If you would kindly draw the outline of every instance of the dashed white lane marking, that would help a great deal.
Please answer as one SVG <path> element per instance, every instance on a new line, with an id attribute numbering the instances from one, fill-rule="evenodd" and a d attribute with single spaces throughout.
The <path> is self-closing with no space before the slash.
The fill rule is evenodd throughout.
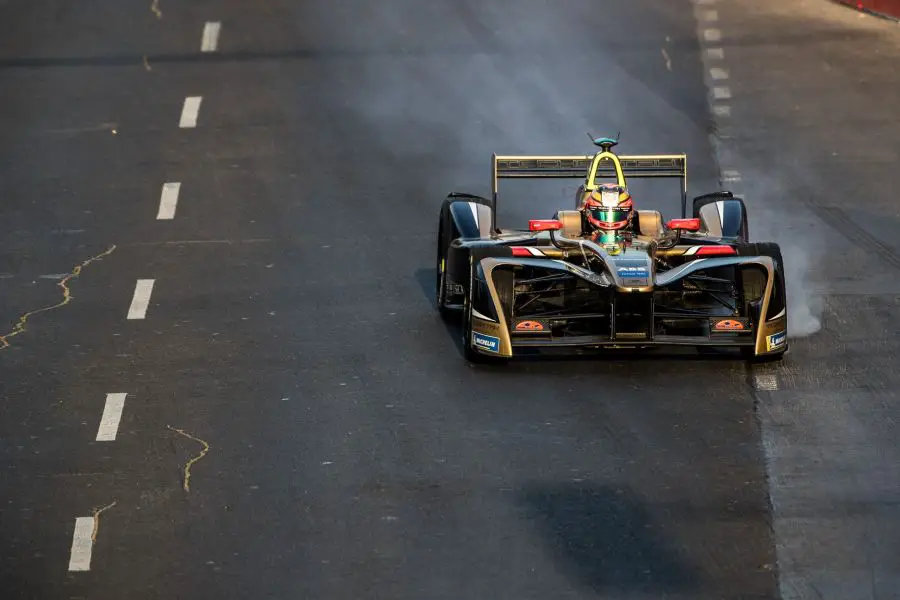
<path id="1" fill-rule="evenodd" d="M 90 566 L 93 540 L 92 539 L 95 517 L 76 517 L 75 526 L 70 554 L 69 571 L 90 571 Z"/>
<path id="2" fill-rule="evenodd" d="M 717 0 L 694 0 L 697 5 L 712 5 L 716 4 Z"/>
<path id="3" fill-rule="evenodd" d="M 709 10 L 702 13 L 702 20 L 709 22 L 713 22 L 718 21 L 719 16 L 717 10 Z"/>
<path id="4" fill-rule="evenodd" d="M 731 99 L 731 93 L 730 88 L 723 86 L 717 86 L 713 88 L 713 95 L 716 100 Z"/>
<path id="5" fill-rule="evenodd" d="M 106 401 L 96 437 L 96 441 L 115 441 L 117 432 L 122 415 L 125 401 L 127 393 L 108 393 L 106 397 Z"/>
<path id="6" fill-rule="evenodd" d="M 184 102 L 179 125 L 182 128 L 192 128 L 196 127 L 200 107 L 202 100 L 202 96 L 194 96 L 190 97 L 186 97 Z"/>
<path id="7" fill-rule="evenodd" d="M 724 60 L 724 50 L 721 48 L 709 48 L 705 50 L 705 55 L 707 60 Z"/>
<path id="8" fill-rule="evenodd" d="M 716 116 L 723 117 L 730 117 L 731 113 L 730 107 L 726 105 L 713 105 L 713 112 Z"/>
<path id="9" fill-rule="evenodd" d="M 739 172 L 735 170 L 723 170 L 723 180 L 727 182 L 737 182 L 743 180 Z"/>
<path id="10" fill-rule="evenodd" d="M 170 220 L 174 218 L 181 184 L 180 182 L 168 182 L 163 184 L 161 193 L 160 202 L 157 218 L 159 220 Z"/>
<path id="11" fill-rule="evenodd" d="M 704 39 L 708 42 L 720 42 L 722 37 L 720 29 L 705 29 L 703 32 Z"/>
<path id="12" fill-rule="evenodd" d="M 729 78 L 729 74 L 727 70 L 723 68 L 718 67 L 710 68 L 710 75 L 713 80 L 718 81 L 725 80 Z"/>
<path id="13" fill-rule="evenodd" d="M 202 37 L 201 48 L 201 52 L 216 52 L 218 45 L 218 41 L 221 28 L 221 22 L 206 22 L 204 28 Z"/>
<path id="14" fill-rule="evenodd" d="M 149 306 L 150 297 L 152 292 L 155 280 L 150 279 L 137 280 L 132 301 L 128 312 L 127 319 L 131 320 L 140 319 L 144 319 Z"/>
<path id="15" fill-rule="evenodd" d="M 776 374 L 766 373 L 758 373 L 754 375 L 754 385 L 757 390 L 768 391 L 778 391 L 778 382 Z"/>

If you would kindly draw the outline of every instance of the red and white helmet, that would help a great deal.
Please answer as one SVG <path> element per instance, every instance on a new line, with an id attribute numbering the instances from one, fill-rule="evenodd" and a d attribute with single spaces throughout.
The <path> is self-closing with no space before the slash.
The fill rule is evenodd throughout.
<path id="1" fill-rule="evenodd" d="M 587 195 L 584 202 L 583 211 L 587 220 L 594 228 L 606 231 L 617 231 L 630 226 L 634 214 L 632 198 L 625 187 L 612 183 L 602 183 L 598 188 Z"/>

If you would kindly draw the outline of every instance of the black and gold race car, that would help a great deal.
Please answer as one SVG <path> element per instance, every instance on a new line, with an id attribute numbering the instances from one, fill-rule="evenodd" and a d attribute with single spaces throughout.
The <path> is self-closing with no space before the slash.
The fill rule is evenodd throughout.
<path id="1" fill-rule="evenodd" d="M 474 362 L 489 362 L 551 348 L 650 348 L 663 346 L 734 347 L 748 360 L 780 359 L 788 347 L 785 284 L 781 251 L 776 243 L 749 243 L 745 202 L 726 191 L 699 196 L 692 201 L 692 217 L 687 218 L 686 155 L 624 156 L 613 152 L 617 139 L 591 139 L 601 150 L 590 156 L 493 156 L 492 199 L 453 192 L 441 206 L 437 243 L 436 307 L 447 317 L 461 315 L 464 356 Z M 582 210 L 558 210 L 554 219 L 530 221 L 528 231 L 496 228 L 497 183 L 503 178 L 581 178 L 576 203 L 607 182 L 615 182 L 625 190 L 628 178 L 671 178 L 680 179 L 682 218 L 665 222 L 657 210 L 636 210 L 631 229 L 601 242 L 591 235 Z"/>

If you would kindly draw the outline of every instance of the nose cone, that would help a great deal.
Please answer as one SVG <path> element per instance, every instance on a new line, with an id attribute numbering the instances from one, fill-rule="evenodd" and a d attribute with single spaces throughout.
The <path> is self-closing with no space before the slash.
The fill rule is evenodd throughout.
<path id="1" fill-rule="evenodd" d="M 617 286 L 625 291 L 648 291 L 653 288 L 654 266 L 652 258 L 645 252 L 639 250 L 627 249 L 617 255 L 611 255 L 613 267 L 613 275 Z"/>

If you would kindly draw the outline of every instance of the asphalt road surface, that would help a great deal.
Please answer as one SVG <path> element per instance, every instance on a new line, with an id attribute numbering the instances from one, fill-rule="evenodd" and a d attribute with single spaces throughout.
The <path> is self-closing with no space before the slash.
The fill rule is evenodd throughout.
<path id="1" fill-rule="evenodd" d="M 0 1 L 0 341 L 0 587 L 2 598 L 609 598 L 776 598 L 785 590 L 838 598 L 890 597 L 898 589 L 896 475 L 894 372 L 897 271 L 861 267 L 873 287 L 850 297 L 842 273 L 795 261 L 806 330 L 783 366 L 760 370 L 731 359 L 685 352 L 640 358 L 588 356 L 477 369 L 463 361 L 455 332 L 433 310 L 433 259 L 438 207 L 449 190 L 488 193 L 490 153 L 580 153 L 588 149 L 585 133 L 622 134 L 623 153 L 688 152 L 691 193 L 718 189 L 721 168 L 742 170 L 745 184 L 771 157 L 752 134 L 773 119 L 772 83 L 758 53 L 793 36 L 807 44 L 792 54 L 798 73 L 819 62 L 811 44 L 834 38 L 847 45 L 833 60 L 826 90 L 859 102 L 898 97 L 896 75 L 885 86 L 844 86 L 838 76 L 856 74 L 849 56 L 876 45 L 883 55 L 870 78 L 886 77 L 898 48 L 886 24 L 858 24 L 850 10 L 823 16 L 816 1 L 796 10 L 834 21 L 794 19 L 782 32 L 749 17 L 767 3 L 736 2 L 714 18 L 685 1 L 264 0 L 67 2 Z M 837 129 L 847 179 L 862 178 L 883 219 L 851 213 L 843 251 L 900 245 L 879 226 L 900 216 L 888 188 L 898 151 L 892 114 L 871 126 L 893 159 L 859 165 L 868 145 L 854 130 Z M 832 237 L 844 212 L 815 217 L 832 163 L 804 159 L 797 147 L 832 146 L 830 138 L 807 140 L 826 119 L 778 129 L 777 143 L 805 167 L 801 182 L 777 170 L 779 190 L 804 191 L 789 214 Z M 500 224 L 515 227 L 571 204 L 571 187 L 525 188 L 501 191 Z M 820 487 L 802 515 L 785 513 L 797 473 L 827 481 L 829 471 L 811 458 L 824 448 L 839 455 L 832 431 L 856 444 L 832 488 Z M 725 45 L 733 100 L 727 113 L 710 105 L 709 27 L 741 41 Z M 635 201 L 675 217 L 675 188 L 641 188 Z M 751 233 L 798 240 L 768 198 L 758 210 L 769 222 Z M 820 89 L 805 96 L 806 112 L 850 107 Z M 804 550 L 796 542 L 825 532 L 831 538 Z M 843 365 L 860 378 L 839 378 L 828 365 Z M 841 558 L 861 552 L 872 560 L 848 566 Z M 883 471 L 858 476 L 875 455 Z M 846 548 L 834 531 L 861 536 Z M 831 573 L 831 585 L 810 579 L 810 572 Z"/>

